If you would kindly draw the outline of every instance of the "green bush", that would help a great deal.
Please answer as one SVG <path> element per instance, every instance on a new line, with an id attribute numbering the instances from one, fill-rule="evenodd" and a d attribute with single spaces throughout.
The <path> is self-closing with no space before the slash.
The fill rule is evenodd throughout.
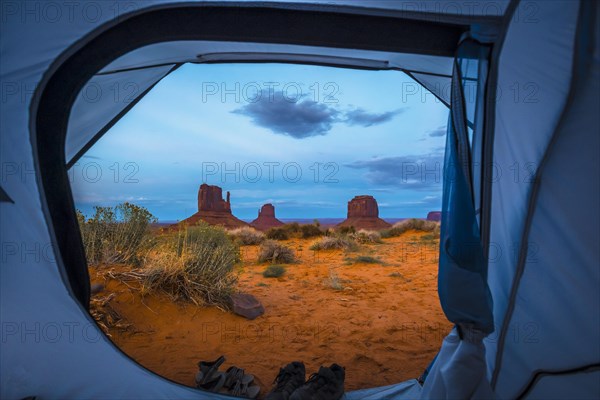
<path id="1" fill-rule="evenodd" d="M 229 231 L 228 233 L 231 237 L 241 245 L 256 245 L 262 243 L 265 239 L 265 234 L 253 228 L 249 227 L 242 227 Z"/>
<path id="2" fill-rule="evenodd" d="M 87 220 L 81 212 L 77 210 L 77 216 L 88 263 L 92 265 L 103 263 L 109 264 L 114 263 L 135 263 L 139 261 L 139 252 L 148 233 L 151 222 L 156 222 L 156 218 L 145 208 L 127 202 L 113 207 L 94 207 L 94 215 Z"/>
<path id="3" fill-rule="evenodd" d="M 286 272 L 286 268 L 284 266 L 280 265 L 269 265 L 265 270 L 263 273 L 264 278 L 280 277 Z"/>
<path id="4" fill-rule="evenodd" d="M 295 261 L 295 256 L 293 250 L 287 247 L 272 240 L 265 240 L 261 245 L 259 250 L 258 261 L 260 262 L 264 262 L 268 261 L 272 263 L 291 263 Z"/>
<path id="5" fill-rule="evenodd" d="M 162 291 L 176 300 L 190 301 L 198 305 L 213 305 L 223 309 L 229 308 L 230 295 L 234 292 L 237 282 L 237 277 L 234 273 L 234 266 L 240 260 L 239 249 L 229 238 L 226 232 L 221 228 L 201 224 L 197 226 L 187 227 L 175 233 L 164 235 L 158 245 L 148 255 L 141 270 L 136 273 L 141 280 L 145 292 Z"/>
<path id="6" fill-rule="evenodd" d="M 439 237 L 440 228 L 440 224 L 436 222 L 419 219 L 412 218 L 395 223 L 392 227 L 381 231 L 381 237 L 386 238 L 399 236 L 407 231 L 412 230 L 427 232 L 432 232 Z"/>
<path id="7" fill-rule="evenodd" d="M 308 238 L 322 236 L 323 232 L 317 224 L 308 224 L 304 225 L 301 225 L 300 229 L 301 233 L 301 237 L 305 239 Z"/>

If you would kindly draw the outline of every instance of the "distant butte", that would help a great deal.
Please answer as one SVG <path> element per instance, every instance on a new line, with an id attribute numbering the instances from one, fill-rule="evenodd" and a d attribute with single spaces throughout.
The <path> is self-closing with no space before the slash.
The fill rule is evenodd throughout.
<path id="1" fill-rule="evenodd" d="M 392 225 L 379 218 L 378 211 L 378 205 L 376 200 L 373 196 L 367 195 L 360 195 L 362 196 L 357 196 L 348 202 L 348 208 L 347 219 L 339 224 L 338 227 L 347 227 L 352 226 L 356 229 L 376 230 L 388 228 Z"/>
<path id="2" fill-rule="evenodd" d="M 428 213 L 427 218 L 428 221 L 432 221 L 439 222 L 441 221 L 441 211 L 432 211 Z"/>
<path id="3" fill-rule="evenodd" d="M 271 228 L 280 226 L 285 224 L 279 220 L 275 216 L 275 208 L 272 204 L 268 203 L 263 205 L 259 211 L 258 216 L 255 220 L 250 223 L 251 226 L 258 230 L 265 231 Z"/>
<path id="4" fill-rule="evenodd" d="M 220 186 L 209 185 L 204 183 L 200 187 L 198 193 L 198 212 L 186 219 L 180 222 L 180 224 L 193 225 L 203 221 L 211 225 L 218 225 L 229 229 L 248 226 L 247 223 L 233 216 L 231 209 L 230 196 L 229 191 L 225 201 L 222 197 L 222 190 Z"/>

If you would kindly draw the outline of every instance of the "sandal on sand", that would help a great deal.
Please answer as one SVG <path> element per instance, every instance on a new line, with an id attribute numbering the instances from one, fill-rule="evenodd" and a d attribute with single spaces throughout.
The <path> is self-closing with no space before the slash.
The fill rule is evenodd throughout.
<path id="1" fill-rule="evenodd" d="M 201 361 L 198 363 L 199 371 L 196 375 L 195 379 L 198 387 L 219 379 L 222 375 L 224 381 L 225 377 L 222 372 L 217 375 L 218 369 L 226 359 L 222 356 L 216 360 L 211 362 Z"/>
<path id="2" fill-rule="evenodd" d="M 211 380 L 206 383 L 197 385 L 198 388 L 207 391 L 216 393 L 221 391 L 223 387 L 225 380 L 225 373 L 216 371 L 213 375 Z"/>
<path id="3" fill-rule="evenodd" d="M 238 381 L 244 384 L 248 385 L 254 380 L 254 376 L 249 374 L 245 374 L 245 370 L 233 366 L 228 368 L 226 374 L 226 379 L 224 385 L 224 387 L 232 389 Z"/>
<path id="4" fill-rule="evenodd" d="M 260 391 L 260 387 L 256 385 L 250 386 L 250 385 L 254 380 L 254 376 L 250 374 L 246 374 L 243 369 L 233 366 L 227 369 L 225 376 L 225 382 L 220 392 L 224 394 L 228 394 L 239 397 L 244 397 L 252 399 L 256 398 Z"/>
<path id="5" fill-rule="evenodd" d="M 230 393 L 234 396 L 241 397 L 249 398 L 250 399 L 254 399 L 259 395 L 260 389 L 258 385 L 249 386 L 249 383 L 243 383 L 242 381 L 238 380 L 233 388 Z"/>

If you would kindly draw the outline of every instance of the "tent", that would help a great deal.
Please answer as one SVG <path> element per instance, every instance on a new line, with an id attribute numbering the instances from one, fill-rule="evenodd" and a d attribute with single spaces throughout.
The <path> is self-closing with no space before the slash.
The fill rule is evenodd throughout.
<path id="1" fill-rule="evenodd" d="M 1 227 L 0 312 L 2 335 L 0 362 L 1 398 L 179 398 L 204 399 L 220 397 L 174 383 L 139 366 L 103 335 L 88 313 L 89 279 L 66 169 L 164 77 L 184 63 L 253 62 L 283 62 L 404 71 L 449 106 L 438 291 L 445 315 L 455 324 L 423 379 L 348 393 L 347 399 L 464 398 L 600 398 L 600 217 L 599 212 L 600 138 L 600 7 L 596 1 L 448 1 L 325 0 L 240 2 L 226 1 L 178 2 L 151 0 L 119 2 L 33 2 L 8 1 L 0 3 L 1 158 L 0 223 Z M 135 85 L 125 101 L 115 101 L 112 86 Z"/>

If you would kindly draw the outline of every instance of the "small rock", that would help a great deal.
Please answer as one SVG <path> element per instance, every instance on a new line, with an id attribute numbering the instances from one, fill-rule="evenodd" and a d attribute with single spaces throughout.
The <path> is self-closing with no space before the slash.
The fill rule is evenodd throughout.
<path id="1" fill-rule="evenodd" d="M 253 295 L 245 293 L 238 293 L 231 296 L 232 308 L 234 313 L 248 319 L 252 320 L 263 314 L 264 314 L 265 310 L 263 305 Z"/>

